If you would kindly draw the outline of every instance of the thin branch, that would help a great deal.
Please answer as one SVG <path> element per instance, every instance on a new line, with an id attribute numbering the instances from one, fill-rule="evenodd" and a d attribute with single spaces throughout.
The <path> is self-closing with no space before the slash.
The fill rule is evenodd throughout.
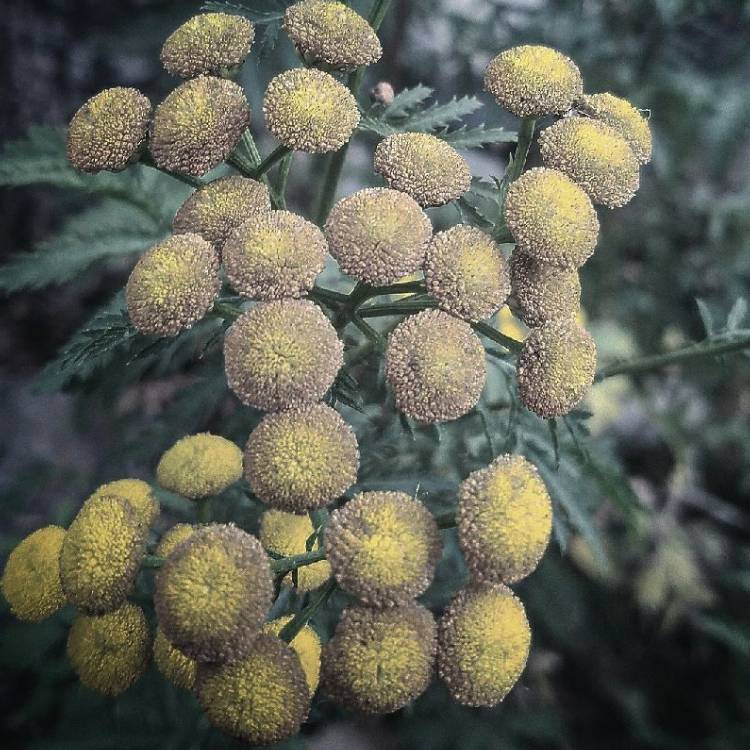
<path id="1" fill-rule="evenodd" d="M 513 353 L 519 353 L 523 347 L 522 343 L 512 338 L 507 336 L 484 322 L 472 323 L 472 326 L 476 332 L 488 338 L 502 346 Z"/>
<path id="2" fill-rule="evenodd" d="M 296 555 L 282 558 L 272 561 L 271 566 L 272 572 L 277 575 L 281 574 L 285 574 L 297 569 L 325 559 L 325 551 L 321 549 L 303 553 Z"/>
<path id="3" fill-rule="evenodd" d="M 318 609 L 324 605 L 335 590 L 337 585 L 335 579 L 331 578 L 325 586 L 320 591 L 313 601 L 300 612 L 295 615 L 282 629 L 279 634 L 279 637 L 286 642 L 290 643 L 308 622 Z"/>

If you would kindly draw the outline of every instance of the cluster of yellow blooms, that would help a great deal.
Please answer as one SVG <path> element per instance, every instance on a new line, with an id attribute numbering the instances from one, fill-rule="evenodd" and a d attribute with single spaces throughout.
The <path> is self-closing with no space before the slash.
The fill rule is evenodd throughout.
<path id="1" fill-rule="evenodd" d="M 377 145 L 373 164 L 388 186 L 361 190 L 337 202 L 322 228 L 287 210 L 272 210 L 268 186 L 248 177 L 221 177 L 197 189 L 175 214 L 172 235 L 140 257 L 127 283 L 126 296 L 131 323 L 143 333 L 169 337 L 199 321 L 213 306 L 224 278 L 237 293 L 254 303 L 225 332 L 224 354 L 227 383 L 242 403 L 267 412 L 249 436 L 245 451 L 220 436 L 205 433 L 184 437 L 163 454 L 155 471 L 159 487 L 202 504 L 242 478 L 265 508 L 257 537 L 231 524 L 175 525 L 156 542 L 152 532 L 160 510 L 152 486 L 133 478 L 105 484 L 87 499 L 67 530 L 52 525 L 31 534 L 9 555 L 1 589 L 19 619 L 36 622 L 69 603 L 78 610 L 68 638 L 69 660 L 85 685 L 108 695 L 120 694 L 144 673 L 151 655 L 166 680 L 194 692 L 211 722 L 229 734 L 259 745 L 294 735 L 305 720 L 318 685 L 341 706 L 370 713 L 394 712 L 422 694 L 436 669 L 457 702 L 488 707 L 502 701 L 524 670 L 531 637 L 523 606 L 508 587 L 534 571 L 549 541 L 552 519 L 550 497 L 535 467 L 521 456 L 502 455 L 464 480 L 458 491 L 456 525 L 470 580 L 438 619 L 416 600 L 431 585 L 443 548 L 438 524 L 426 504 L 399 491 L 360 492 L 341 504 L 358 479 L 359 448 L 353 429 L 324 400 L 343 363 L 343 345 L 329 317 L 308 296 L 330 253 L 343 271 L 365 285 L 388 285 L 422 270 L 433 307 L 406 318 L 391 332 L 385 352 L 385 374 L 398 409 L 422 424 L 457 419 L 477 406 L 486 380 L 485 350 L 472 326 L 496 313 L 510 298 L 531 330 L 518 359 L 519 394 L 525 405 L 545 418 L 565 414 L 579 402 L 592 381 L 596 354 L 591 336 L 575 323 L 581 292 L 577 269 L 592 255 L 599 231 L 594 205 L 623 206 L 638 186 L 638 165 L 650 159 L 649 127 L 633 106 L 609 94 L 584 96 L 579 70 L 567 57 L 545 47 L 518 47 L 499 54 L 486 69 L 485 86 L 505 108 L 524 118 L 565 114 L 540 135 L 544 167 L 529 170 L 509 186 L 504 214 L 517 246 L 508 264 L 489 234 L 463 223 L 435 235 L 424 209 L 460 198 L 471 186 L 467 162 L 446 141 L 426 133 L 394 133 Z M 169 72 L 187 79 L 153 111 L 146 97 L 131 89 L 112 88 L 88 100 L 69 124 L 68 154 L 72 164 L 83 171 L 118 170 L 139 158 L 146 143 L 153 163 L 165 171 L 201 176 L 229 157 L 251 120 L 242 88 L 226 79 L 249 55 L 255 28 L 240 16 L 208 13 L 191 18 L 167 39 L 160 57 Z M 362 17 L 338 1 L 304 0 L 288 7 L 282 26 L 310 66 L 282 72 L 267 87 L 263 109 L 268 130 L 288 149 L 320 154 L 342 148 L 359 123 L 358 103 L 334 73 L 375 62 L 383 52 L 375 32 Z M 358 601 L 344 610 L 333 636 L 323 647 L 311 625 L 294 628 L 291 615 L 266 622 L 280 585 L 305 593 L 333 583 Z M 154 598 L 155 634 L 141 608 L 129 600 L 142 567 L 157 567 Z"/>

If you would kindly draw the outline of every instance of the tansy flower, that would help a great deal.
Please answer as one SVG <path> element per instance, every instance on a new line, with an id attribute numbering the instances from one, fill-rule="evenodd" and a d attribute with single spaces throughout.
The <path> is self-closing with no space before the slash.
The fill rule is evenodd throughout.
<path id="1" fill-rule="evenodd" d="M 284 30 L 304 57 L 309 62 L 322 62 L 336 69 L 349 70 L 374 63 L 382 56 L 382 47 L 373 29 L 364 18 L 341 2 L 330 2 L 326 0 L 304 0 L 287 7 L 282 25 Z"/>
<path id="2" fill-rule="evenodd" d="M 198 699 L 210 722 L 219 729 L 232 736 L 254 745 L 267 745 L 291 737 L 297 733 L 309 710 L 310 696 L 304 671 L 298 657 L 292 648 L 275 636 L 262 633 L 250 643 L 248 653 L 240 660 L 220 665 L 200 664 L 198 672 L 196 690 Z"/>
<path id="3" fill-rule="evenodd" d="M 240 66 L 248 55 L 254 38 L 254 26 L 248 20 L 239 15 L 219 13 L 206 13 L 194 16 L 177 28 L 167 39 L 162 48 L 160 58 L 162 63 L 167 71 L 183 78 L 191 78 L 201 74 L 218 75 L 230 74 Z"/>
<path id="4" fill-rule="evenodd" d="M 198 527 L 189 524 L 179 523 L 167 530 L 161 538 L 155 552 L 156 556 L 166 557 L 182 542 L 188 539 L 194 534 Z"/>
<path id="5" fill-rule="evenodd" d="M 455 701 L 470 706 L 494 706 L 501 702 L 513 687 L 524 670 L 529 651 L 531 635 L 523 605 L 506 586 L 499 584 L 470 587 L 460 592 L 450 604 L 439 623 L 438 671 Z"/>
<path id="6" fill-rule="evenodd" d="M 141 257 L 131 273 L 126 286 L 125 293 L 129 317 L 134 327 L 142 333 L 163 336 L 171 336 L 201 320 L 212 306 L 220 288 L 218 256 L 210 244 L 196 234 L 182 234 L 173 236 L 156 245 Z"/>
<path id="7" fill-rule="evenodd" d="M 375 606 L 392 606 L 405 603 L 424 592 L 431 582 L 441 554 L 441 541 L 437 525 L 432 515 L 422 503 L 401 492 L 363 492 L 332 513 L 325 533 L 325 548 L 334 576 L 341 587 L 367 604 Z"/>
<path id="8" fill-rule="evenodd" d="M 510 292 L 510 281 L 507 262 L 491 237 L 475 227 L 464 225 L 457 225 L 434 236 L 428 248 L 425 264 L 425 278 L 428 292 L 435 298 L 441 308 L 459 317 L 473 321 L 483 320 L 496 312 L 505 302 Z"/>
<path id="9" fill-rule="evenodd" d="M 621 207 L 630 201 L 639 187 L 639 163 L 628 143 L 616 130 L 603 122 L 586 117 L 570 117 L 561 120 L 542 131 L 538 141 L 544 165 L 562 171 L 583 188 L 595 204 L 601 204 L 611 208 Z"/>
<path id="10" fill-rule="evenodd" d="M 343 346 L 334 328 L 319 307 L 307 300 L 280 300 L 260 304 L 238 318 L 226 333 L 224 346 L 225 366 L 229 386 L 245 404 L 264 410 L 273 411 L 320 401 L 332 384 L 343 362 Z"/>
<path id="11" fill-rule="evenodd" d="M 550 322 L 531 331 L 518 358 L 517 367 L 519 397 L 526 407 L 540 416 L 547 419 L 561 416 L 570 412 L 583 398 L 593 382 L 596 366 L 596 347 L 590 334 L 573 320 L 561 320 Z"/>
<path id="12" fill-rule="evenodd" d="M 408 193 L 422 206 L 439 206 L 461 197 L 470 187 L 471 173 L 468 165 L 461 155 L 450 145 L 436 136 L 425 133 L 408 132 L 390 135 L 377 146 L 374 158 L 374 170 L 381 173 L 390 187 Z"/>
<path id="13" fill-rule="evenodd" d="M 156 469 L 156 477 L 161 487 L 193 500 L 197 500 L 220 493 L 241 478 L 243 467 L 241 450 L 233 443 L 225 438 L 207 433 L 202 433 L 182 438 L 163 454 Z"/>
<path id="14" fill-rule="evenodd" d="M 598 237 L 599 224 L 595 209 L 586 193 L 568 177 L 557 169 L 535 168 L 529 170 L 510 185 L 505 204 L 505 218 L 516 242 L 517 248 L 536 260 L 567 268 L 578 268 L 593 254 Z"/>
<path id="15" fill-rule="evenodd" d="M 69 633 L 67 644 L 68 657 L 81 682 L 87 687 L 108 696 L 120 695 L 141 676 L 147 667 L 150 656 L 150 636 L 147 621 L 141 608 L 131 603 L 125 603 L 117 609 L 104 614 L 91 616 L 80 614 L 74 620 Z"/>
<path id="16" fill-rule="evenodd" d="M 136 158 L 140 149 L 146 138 L 152 108 L 149 99 L 135 89 L 118 87 L 104 90 L 90 99 L 76 112 L 69 125 L 67 141 L 67 155 L 72 167 L 85 172 L 94 173 L 104 170 L 120 171 Z"/>
<path id="17" fill-rule="evenodd" d="M 327 243 L 320 228 L 292 212 L 280 211 L 260 213 L 250 217 L 230 234 L 223 248 L 223 261 L 229 282 L 237 293 L 255 300 L 269 300 L 300 296 L 311 289 L 318 274 L 323 270 L 328 249 Z"/>
<path id="18" fill-rule="evenodd" d="M 236 661 L 246 655 L 263 622 L 272 602 L 273 586 L 269 561 L 260 543 L 256 538 L 234 526 L 214 524 L 200 528 L 186 541 L 178 545 L 171 553 L 157 575 L 154 602 L 159 626 L 169 641 L 186 655 L 200 661 Z"/>
<path id="19" fill-rule="evenodd" d="M 153 654 L 156 665 L 163 677 L 175 686 L 189 691 L 194 688 L 197 670 L 197 662 L 187 656 L 171 644 L 162 631 L 157 628 L 156 634 L 153 645 Z"/>
<path id="20" fill-rule="evenodd" d="M 233 82 L 216 77 L 202 76 L 185 82 L 169 94 L 165 100 L 156 108 L 151 128 L 149 147 L 155 163 L 162 169 L 194 176 L 201 176 L 221 163 L 231 153 L 250 121 L 250 110 L 242 88 Z"/>
<path id="21" fill-rule="evenodd" d="M 313 525 L 308 515 L 298 515 L 272 509 L 265 512 L 261 519 L 259 538 L 266 550 L 282 556 L 291 556 L 307 552 L 306 542 L 313 533 Z M 296 572 L 296 587 L 299 592 L 312 591 L 328 580 L 331 574 L 330 564 L 326 559 L 315 563 L 298 568 Z M 283 580 L 292 586 L 295 576 L 289 572 Z M 319 544 L 317 540 L 310 550 L 319 550 Z"/>
<path id="22" fill-rule="evenodd" d="M 271 80 L 266 91 L 263 107 L 267 127 L 279 141 L 290 149 L 312 153 L 324 153 L 338 150 L 346 143 L 359 123 L 360 116 L 356 101 L 349 90 L 331 75 L 317 69 L 296 68 L 281 73 Z"/>
<path id="23" fill-rule="evenodd" d="M 350 275 L 359 280 L 374 285 L 390 284 L 415 271 L 421 267 L 432 231 L 431 223 L 418 204 L 405 193 L 385 188 L 369 188 L 357 192 L 341 200 L 333 208 L 324 227 L 332 255 L 336 258 L 343 273 Z"/>
<path id="24" fill-rule="evenodd" d="M 150 527 L 154 522 L 159 514 L 160 506 L 149 484 L 139 479 L 122 479 L 107 483 L 98 487 L 91 497 L 114 495 L 125 500 L 138 518 L 146 527 Z"/>
<path id="25" fill-rule="evenodd" d="M 0 589 L 10 605 L 12 614 L 20 620 L 28 622 L 39 622 L 53 614 L 64 605 L 66 601 L 60 580 L 59 556 L 65 535 L 65 529 L 52 525 L 37 530 L 22 540 L 11 552 L 7 560 L 0 583 Z"/>
<path id="26" fill-rule="evenodd" d="M 436 644 L 436 628 L 432 613 L 414 602 L 402 606 L 386 609 L 375 609 L 359 606 L 350 607 L 342 613 L 333 637 L 324 647 L 321 681 L 324 690 L 339 706 L 371 714 L 391 713 L 412 702 L 424 692 L 432 678 Z"/>
<path id="27" fill-rule="evenodd" d="M 407 318 L 396 327 L 389 338 L 385 356 L 386 377 L 393 391 L 397 408 L 408 416 L 420 422 L 429 423 L 457 419 L 476 406 L 484 386 L 486 375 L 485 353 L 481 343 L 468 324 L 440 310 L 426 310 Z"/>
<path id="28" fill-rule="evenodd" d="M 562 113 L 570 109 L 575 101 L 582 93 L 582 79 L 579 69 L 571 59 L 555 50 L 545 46 L 525 45 L 505 50 L 492 60 L 485 71 L 484 86 L 500 105 L 519 117 L 537 117 L 545 115 Z"/>
<path id="29" fill-rule="evenodd" d="M 550 498 L 535 466 L 520 455 L 501 455 L 485 468 L 474 472 L 460 485 L 457 523 L 459 539 L 468 566 L 473 575 L 481 581 L 513 583 L 527 576 L 536 568 L 548 544 L 552 526 L 552 510 Z"/>
<path id="30" fill-rule="evenodd" d="M 305 625 L 292 640 L 289 644 L 296 654 L 303 669 L 310 695 L 314 695 L 318 686 L 321 664 L 321 644 L 318 635 L 309 625 Z M 278 636 L 283 628 L 293 619 L 291 614 L 266 623 L 262 628 L 262 632 Z"/>

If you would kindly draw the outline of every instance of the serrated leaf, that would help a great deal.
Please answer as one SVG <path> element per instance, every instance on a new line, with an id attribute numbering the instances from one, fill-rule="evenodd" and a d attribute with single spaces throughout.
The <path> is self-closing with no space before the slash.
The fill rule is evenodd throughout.
<path id="1" fill-rule="evenodd" d="M 402 117 L 428 99 L 434 92 L 432 88 L 419 84 L 414 87 L 405 89 L 396 94 L 391 104 L 384 108 L 382 115 L 384 119 L 395 118 Z"/>
<path id="2" fill-rule="evenodd" d="M 459 122 L 465 117 L 474 113 L 484 105 L 474 96 L 464 96 L 459 99 L 455 97 L 446 104 L 435 103 L 429 107 L 409 115 L 401 125 L 402 130 L 429 132 L 449 127 L 453 122 Z"/>
<path id="3" fill-rule="evenodd" d="M 240 15 L 245 17 L 257 24 L 262 25 L 281 20 L 284 15 L 284 9 L 295 1 L 284 2 L 272 0 L 254 2 L 254 8 L 241 3 L 217 0 L 203 3 L 201 10 L 211 12 L 221 12 L 233 15 Z"/>
<path id="4" fill-rule="evenodd" d="M 362 132 L 370 132 L 380 136 L 385 137 L 397 132 L 400 132 L 398 128 L 383 120 L 376 117 L 366 115 L 361 118 L 357 129 Z"/>
<path id="5" fill-rule="evenodd" d="M 465 126 L 454 130 L 437 133 L 440 138 L 457 148 L 481 148 L 488 144 L 497 143 L 511 143 L 517 141 L 517 132 L 507 131 L 502 128 L 486 128 L 483 124 L 475 128 L 468 128 Z"/>

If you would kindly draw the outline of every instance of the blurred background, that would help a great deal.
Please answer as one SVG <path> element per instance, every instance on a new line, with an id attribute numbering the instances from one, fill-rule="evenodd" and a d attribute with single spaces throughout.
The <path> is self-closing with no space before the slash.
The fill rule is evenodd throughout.
<path id="1" fill-rule="evenodd" d="M 590 534 L 559 534 L 539 571 L 519 587 L 532 623 L 534 643 L 527 672 L 504 704 L 493 710 L 467 710 L 452 703 L 437 683 L 414 705 L 389 717 L 364 721 L 321 701 L 303 737 L 286 745 L 291 748 L 592 749 L 644 748 L 730 750 L 750 747 L 750 360 L 741 353 L 596 385 L 587 404 L 592 443 L 606 451 L 607 465 L 591 464 L 602 476 L 578 486 L 590 509 Z M 517 124 L 481 93 L 482 70 L 499 50 L 526 42 L 557 47 L 579 63 L 588 92 L 610 91 L 649 111 L 655 145 L 653 163 L 643 170 L 641 191 L 624 210 L 601 212 L 601 246 L 582 272 L 584 314 L 604 360 L 668 350 L 718 331 L 748 328 L 745 302 L 750 288 L 750 2 L 723 0 L 395 0 L 381 33 L 386 54 L 367 76 L 365 91 L 381 79 L 400 89 L 421 83 L 434 88 L 439 101 L 474 93 L 485 103 L 472 120 L 514 130 Z M 179 369 L 122 375 L 116 359 L 99 379 L 59 378 L 44 369 L 75 331 L 122 287 L 140 245 L 130 217 L 86 191 L 21 184 L 19 159 L 1 167 L 0 194 L 0 263 L 35 248 L 81 251 L 81 244 L 113 242 L 111 257 L 99 252 L 90 267 L 35 290 L 0 272 L 0 425 L 0 561 L 26 533 L 46 523 L 65 523 L 95 485 L 125 475 L 148 476 L 160 451 L 187 429 L 204 429 L 221 416 L 221 407 L 191 400 L 191 374 Z M 5 0 L 0 28 L 4 104 L 0 110 L 0 142 L 22 140 L 32 126 L 63 127 L 83 101 L 109 85 L 135 86 L 158 103 L 175 85 L 157 61 L 162 41 L 200 5 L 164 0 Z M 80 687 L 63 657 L 69 612 L 40 625 L 15 624 L 3 602 L 0 607 L 0 745 L 4 748 L 142 748 L 234 747 L 199 718 L 192 698 L 164 685 L 153 672 L 114 703 Z M 241 76 L 255 114 L 253 130 L 265 154 L 272 147 L 259 115 L 263 89 L 275 71 L 298 64 L 288 40 L 268 33 L 257 44 Z M 292 209 L 311 216 L 319 161 L 297 157 L 288 194 Z M 350 150 L 341 194 L 366 184 L 374 140 L 362 134 Z M 469 154 L 475 176 L 502 174 L 508 148 L 496 146 Z M 161 191 L 157 180 L 143 184 L 168 218 L 188 191 Z M 447 209 L 432 216 L 438 226 L 458 221 Z M 370 1 L 351 3 L 366 14 Z"/>

